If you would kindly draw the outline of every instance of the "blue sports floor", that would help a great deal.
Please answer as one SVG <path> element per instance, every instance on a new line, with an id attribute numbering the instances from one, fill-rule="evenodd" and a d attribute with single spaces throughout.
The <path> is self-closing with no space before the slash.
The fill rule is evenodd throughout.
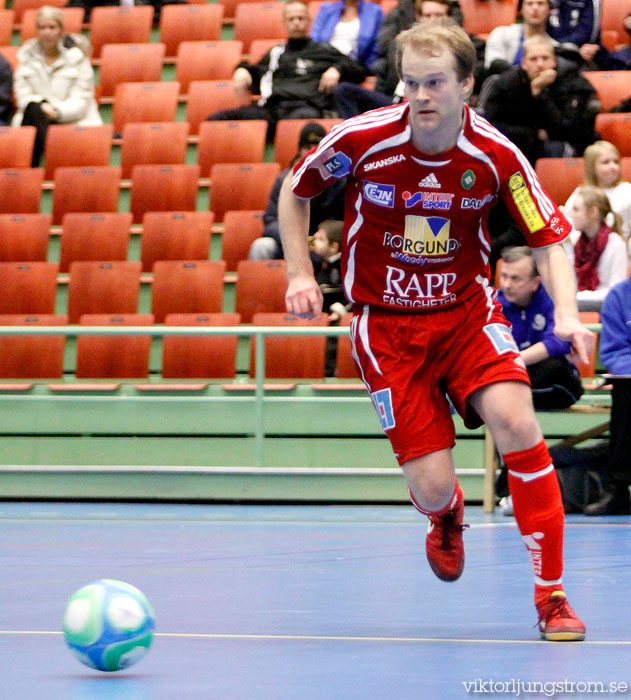
<path id="1" fill-rule="evenodd" d="M 631 697 L 631 518 L 567 518 L 565 586 L 573 606 L 589 627 L 585 643 L 539 642 L 532 598 L 532 578 L 523 545 L 512 518 L 484 516 L 479 508 L 468 508 L 466 519 L 473 526 L 465 532 L 467 565 L 460 581 L 446 585 L 432 576 L 424 555 L 425 522 L 409 507 L 136 505 L 116 504 L 0 503 L 0 700 L 448 700 L 452 698 Z M 60 631 L 66 600 L 79 587 L 98 578 L 120 578 L 142 589 L 155 607 L 158 630 L 149 654 L 139 664 L 119 673 L 105 674 L 83 667 L 67 649 Z"/>

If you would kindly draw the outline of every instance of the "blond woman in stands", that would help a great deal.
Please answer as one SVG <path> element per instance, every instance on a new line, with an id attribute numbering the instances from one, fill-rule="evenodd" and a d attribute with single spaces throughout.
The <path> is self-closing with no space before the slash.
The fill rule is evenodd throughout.
<path id="1" fill-rule="evenodd" d="M 614 144 L 601 140 L 587 147 L 584 152 L 584 180 L 585 184 L 602 188 L 608 197 L 612 210 L 621 216 L 621 234 L 627 242 L 631 237 L 631 183 L 622 180 L 620 153 Z M 569 197 L 564 208 L 566 213 L 570 213 L 579 189 L 578 187 Z"/>
<path id="2" fill-rule="evenodd" d="M 94 95 L 94 74 L 88 55 L 89 47 L 81 36 L 64 34 L 62 13 L 58 7 L 42 6 L 36 15 L 37 37 L 26 42 L 18 52 L 14 83 L 17 111 L 12 122 L 13 126 L 32 125 L 37 129 L 32 165 L 37 168 L 43 153 L 47 129 L 50 124 L 61 123 L 72 123 L 84 126 L 103 124 Z"/>

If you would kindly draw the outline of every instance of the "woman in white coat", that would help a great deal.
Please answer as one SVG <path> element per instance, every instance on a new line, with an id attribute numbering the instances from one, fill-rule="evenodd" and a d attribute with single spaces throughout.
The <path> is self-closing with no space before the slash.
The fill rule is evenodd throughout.
<path id="1" fill-rule="evenodd" d="M 86 126 L 103 124 L 94 96 L 94 75 L 83 38 L 64 34 L 62 14 L 58 7 L 42 6 L 36 16 L 37 37 L 26 42 L 18 51 L 16 70 L 14 76 L 14 88 L 17 110 L 12 122 L 13 126 L 32 125 L 38 128 L 33 155 L 32 166 L 37 167 L 43 154 L 46 134 L 49 125 L 55 123 L 72 123 Z"/>

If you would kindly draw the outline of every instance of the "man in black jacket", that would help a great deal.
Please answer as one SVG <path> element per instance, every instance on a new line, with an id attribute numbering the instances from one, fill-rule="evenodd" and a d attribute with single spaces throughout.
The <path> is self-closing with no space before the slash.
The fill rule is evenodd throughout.
<path id="1" fill-rule="evenodd" d="M 522 64 L 489 78 L 483 87 L 479 106 L 485 117 L 517 145 L 533 164 L 539 157 L 565 157 L 583 153 L 584 149 L 599 138 L 594 129 L 595 117 L 600 108 L 594 88 L 575 68 L 559 69 L 552 43 L 545 36 L 534 36 L 524 42 Z"/>
<path id="2" fill-rule="evenodd" d="M 268 123 L 268 141 L 273 138 L 276 124 L 280 119 L 323 118 L 333 109 L 333 90 L 340 80 L 360 83 L 366 78 L 366 69 L 325 42 L 314 42 L 309 37 L 309 17 L 307 5 L 301 0 L 292 0 L 284 7 L 284 21 L 288 36 L 287 42 L 275 46 L 256 64 L 243 62 L 238 65 L 233 75 L 234 90 L 240 95 L 257 94 L 261 96 L 256 105 L 223 110 L 209 116 L 208 120 L 251 119 L 266 119 Z"/>

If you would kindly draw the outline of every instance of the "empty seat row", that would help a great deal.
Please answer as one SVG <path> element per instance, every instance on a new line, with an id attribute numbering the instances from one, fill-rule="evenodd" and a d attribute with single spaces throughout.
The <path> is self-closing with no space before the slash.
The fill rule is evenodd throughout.
<path id="1" fill-rule="evenodd" d="M 65 335 L 3 335 L 1 326 L 64 326 L 69 318 L 64 315 L 0 315 L 0 379 L 58 379 L 64 376 Z M 111 335 L 78 335 L 76 347 L 75 377 L 81 379 L 146 379 L 149 375 L 151 335 Z M 238 341 L 237 335 L 167 335 L 162 340 L 161 377 L 178 379 L 235 378 Z M 266 336 L 265 341 L 265 376 L 275 378 L 323 378 L 325 370 L 326 336 L 292 336 Z M 169 314 L 165 319 L 165 326 L 231 327 L 240 325 L 239 313 L 210 313 L 206 314 Z M 150 314 L 87 314 L 80 317 L 80 324 L 88 326 L 152 326 L 155 318 Z M 255 326 L 327 326 L 327 316 L 311 321 L 280 313 L 258 313 L 252 318 Z M 338 345 L 338 377 L 355 377 L 348 338 L 340 338 Z M 255 342 L 250 342 L 250 376 L 255 374 Z"/>
<path id="2" fill-rule="evenodd" d="M 200 167 L 196 165 L 137 165 L 132 172 L 130 194 L 130 209 L 134 222 L 140 223 L 145 213 L 152 211 L 196 211 L 200 185 Z M 121 168 L 116 166 L 58 168 L 55 172 L 52 211 L 52 224 L 60 224 L 64 215 L 71 212 L 84 212 L 95 213 L 119 211 L 119 195 L 121 187 Z M 280 172 L 278 163 L 252 163 L 248 164 L 217 164 L 211 168 L 210 208 L 217 222 L 222 222 L 227 210 L 261 210 L 265 208 L 272 187 Z M 39 213 L 44 172 L 42 168 L 0 169 L 0 213 Z"/>
<path id="3" fill-rule="evenodd" d="M 187 160 L 187 147 L 190 141 L 190 126 L 188 122 L 151 120 L 142 122 L 128 122 L 123 125 L 120 152 L 120 161 L 123 178 L 130 178 L 133 166 L 143 164 L 184 164 Z M 204 121 L 201 125 L 196 143 L 197 162 L 200 166 L 202 177 L 208 177 L 212 166 L 219 163 L 249 163 L 262 162 L 264 158 L 267 124 L 264 120 Z M 99 126 L 53 125 L 49 128 L 44 155 L 44 179 L 52 180 L 57 167 L 84 166 L 106 166 L 112 163 L 113 127 L 109 123 Z M 31 166 L 35 129 L 31 126 L 14 127 L 0 126 L 0 168 L 27 168 Z M 275 161 L 285 169 L 297 153 L 300 130 L 309 120 L 281 120 L 275 139 Z M 340 121 L 336 119 L 317 120 L 326 130 Z"/>
<path id="4" fill-rule="evenodd" d="M 152 267 L 153 276 L 145 278 L 151 289 L 151 312 L 156 323 L 162 323 L 167 315 L 173 313 L 218 313 L 223 311 L 225 262 L 221 261 L 180 261 L 156 261 Z M 118 314 L 137 313 L 139 309 L 142 263 L 135 261 L 76 261 L 71 264 L 67 284 L 67 312 L 70 323 L 77 323 L 82 315 L 107 313 Z M 54 314 L 57 310 L 59 264 L 50 262 L 1 262 L 0 267 L 0 314 Z M 255 314 L 261 312 L 284 312 L 287 283 L 284 261 L 247 261 L 238 263 L 235 289 L 236 301 L 235 305 L 243 323 L 250 323 Z"/>
<path id="5" fill-rule="evenodd" d="M 212 212 L 148 212 L 143 216 L 140 255 L 143 272 L 150 272 L 157 260 L 208 260 L 210 256 L 211 235 L 214 218 Z M 132 217 L 130 213 L 107 212 L 103 213 L 70 213 L 63 216 L 60 235 L 59 272 L 67 273 L 72 262 L 84 260 L 128 260 L 129 256 Z M 49 261 L 52 216 L 48 214 L 0 214 L 0 262 Z M 226 211 L 221 238 L 221 258 L 225 263 L 227 272 L 236 271 L 239 261 L 247 259 L 252 242 L 263 233 L 262 212 L 256 210 Z"/>

